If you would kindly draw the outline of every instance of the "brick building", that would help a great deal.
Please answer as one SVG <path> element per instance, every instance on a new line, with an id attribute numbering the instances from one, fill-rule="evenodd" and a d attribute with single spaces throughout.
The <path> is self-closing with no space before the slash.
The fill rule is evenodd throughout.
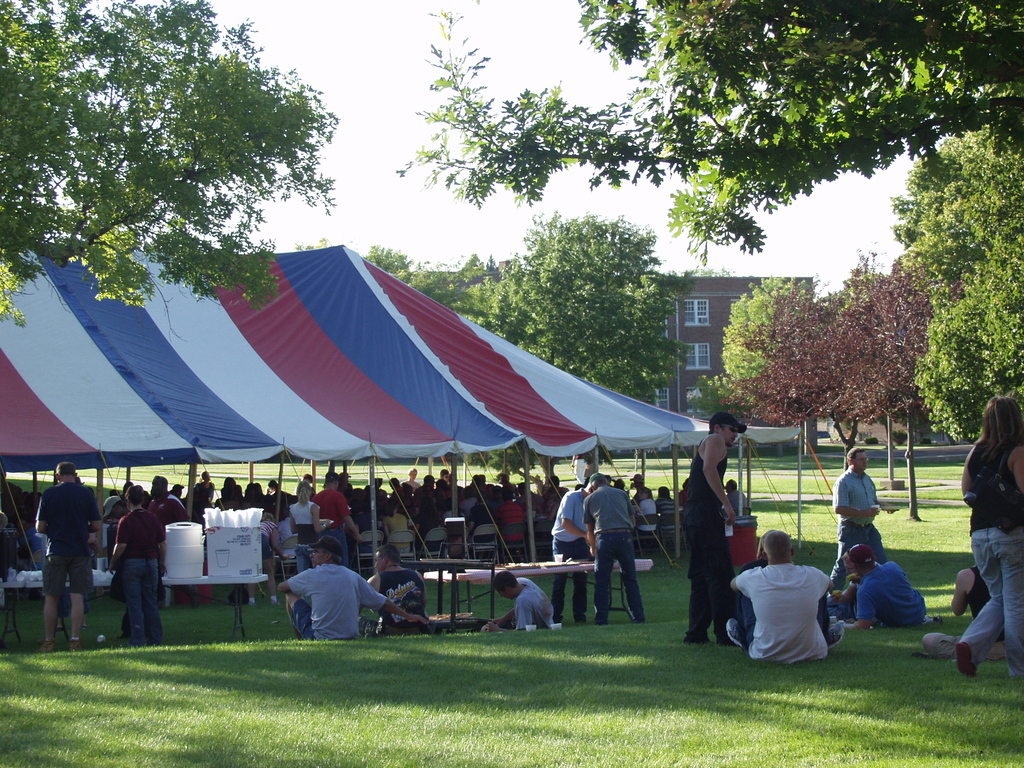
<path id="1" fill-rule="evenodd" d="M 675 314 L 666 319 L 666 331 L 669 338 L 689 344 L 686 356 L 677 365 L 676 376 L 667 389 L 658 390 L 656 404 L 663 408 L 682 413 L 693 413 L 690 403 L 694 397 L 698 378 L 718 376 L 724 373 L 722 357 L 725 327 L 729 324 L 732 305 L 742 297 L 751 293 L 752 287 L 759 286 L 764 278 L 758 277 L 737 277 L 702 276 L 694 278 L 694 286 L 690 294 L 677 298 Z"/>

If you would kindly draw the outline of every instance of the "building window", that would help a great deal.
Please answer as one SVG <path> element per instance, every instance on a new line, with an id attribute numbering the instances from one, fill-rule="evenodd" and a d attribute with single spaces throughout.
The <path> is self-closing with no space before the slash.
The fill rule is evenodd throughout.
<path id="1" fill-rule="evenodd" d="M 698 387 L 687 387 L 686 392 L 687 410 L 691 412 L 695 410 L 695 401 L 701 397 L 701 389 Z"/>
<path id="2" fill-rule="evenodd" d="M 688 344 L 686 363 L 686 369 L 710 369 L 710 346 L 708 343 Z"/>
<path id="3" fill-rule="evenodd" d="M 688 299 L 684 301 L 684 321 L 685 325 L 709 325 L 709 317 L 708 300 L 698 300 Z"/>
<path id="4" fill-rule="evenodd" d="M 670 409 L 670 404 L 669 400 L 670 390 L 667 388 L 664 388 L 656 390 L 654 403 L 656 407 L 668 410 Z"/>

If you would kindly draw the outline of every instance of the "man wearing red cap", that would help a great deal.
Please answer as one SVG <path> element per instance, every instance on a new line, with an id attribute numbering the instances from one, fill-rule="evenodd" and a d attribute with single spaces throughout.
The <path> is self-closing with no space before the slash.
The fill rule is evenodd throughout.
<path id="1" fill-rule="evenodd" d="M 857 620 L 851 627 L 858 629 L 868 629 L 876 621 L 885 626 L 914 626 L 929 622 L 941 623 L 940 617 L 927 617 L 924 599 L 917 590 L 913 589 L 904 571 L 893 561 L 882 563 L 877 562 L 873 550 L 867 545 L 861 544 L 849 549 L 848 556 L 854 570 L 861 578 L 857 593 Z"/>

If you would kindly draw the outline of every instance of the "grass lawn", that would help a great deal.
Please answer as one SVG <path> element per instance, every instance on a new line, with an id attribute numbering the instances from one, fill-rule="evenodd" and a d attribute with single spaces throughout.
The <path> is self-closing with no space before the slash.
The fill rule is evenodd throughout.
<path id="1" fill-rule="evenodd" d="M 302 643 L 292 640 L 283 609 L 265 604 L 246 610 L 247 642 L 228 643 L 231 610 L 224 606 L 174 606 L 162 612 L 167 646 L 130 650 L 113 641 L 97 647 L 95 635 L 117 636 L 122 606 L 100 598 L 89 615 L 85 653 L 34 654 L 41 633 L 41 603 L 19 602 L 22 643 L 11 638 L 0 656 L 5 725 L 0 734 L 0 765 L 12 768 L 50 766 L 635 766 L 933 766 L 1020 765 L 1024 748 L 1019 731 L 1021 681 L 1007 678 L 1005 663 L 984 664 L 974 681 L 959 676 L 952 663 L 913 659 L 923 629 L 852 631 L 826 661 L 790 666 L 751 662 L 738 648 L 682 646 L 688 589 L 685 573 L 659 554 L 653 571 L 639 575 L 649 623 L 636 627 L 614 612 L 610 627 L 568 625 L 560 632 L 449 635 L 338 643 Z M 960 633 L 968 620 L 951 617 L 948 607 L 955 572 L 970 563 L 966 507 L 921 507 L 922 523 L 885 515 L 878 523 L 891 558 L 903 566 L 934 612 L 946 616 L 945 631 Z M 827 505 L 805 505 L 798 562 L 830 570 L 835 554 L 835 522 Z M 761 532 L 776 526 L 796 533 L 795 504 L 754 503 Z"/>

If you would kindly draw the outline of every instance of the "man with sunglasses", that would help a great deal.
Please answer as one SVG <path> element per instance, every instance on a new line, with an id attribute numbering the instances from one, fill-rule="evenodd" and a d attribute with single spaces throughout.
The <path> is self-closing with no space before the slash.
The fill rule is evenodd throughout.
<path id="1" fill-rule="evenodd" d="M 735 522 L 736 513 L 729 500 L 723 484 L 727 463 L 728 449 L 734 445 L 738 435 L 748 428 L 728 412 L 717 412 L 709 420 L 709 432 L 696 451 L 689 476 L 687 501 L 683 521 L 690 545 L 690 561 L 688 575 L 691 585 L 689 608 L 689 625 L 683 642 L 689 644 L 709 643 L 707 631 L 713 625 L 718 645 L 732 646 L 727 629 L 728 620 L 734 617 L 735 602 L 731 586 L 734 573 L 725 527 Z"/>

